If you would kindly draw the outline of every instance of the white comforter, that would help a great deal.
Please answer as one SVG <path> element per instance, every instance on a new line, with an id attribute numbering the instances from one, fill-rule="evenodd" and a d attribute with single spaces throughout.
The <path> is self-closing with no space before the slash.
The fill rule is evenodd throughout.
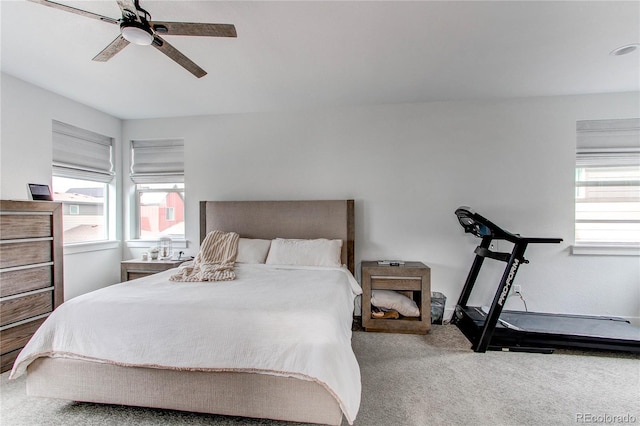
<path id="1" fill-rule="evenodd" d="M 361 387 L 359 367 L 351 347 L 351 328 L 354 297 L 362 291 L 347 268 L 273 266 L 269 265 L 236 265 L 237 280 L 221 282 L 171 282 L 167 279 L 175 270 L 112 286 L 71 299 L 55 310 L 35 334 L 16 360 L 11 375 L 12 379 L 21 375 L 32 361 L 39 357 L 63 357 L 109 363 L 120 365 L 182 370 L 233 371 L 289 376 L 319 382 L 337 399 L 350 425 L 359 410 Z"/>

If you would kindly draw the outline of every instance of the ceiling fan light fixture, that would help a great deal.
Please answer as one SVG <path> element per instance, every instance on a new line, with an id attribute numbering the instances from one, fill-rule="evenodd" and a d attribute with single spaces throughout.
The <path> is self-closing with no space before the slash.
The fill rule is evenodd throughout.
<path id="1" fill-rule="evenodd" d="M 620 56 L 624 55 L 629 54 L 635 51 L 640 47 L 640 43 L 634 43 L 626 45 L 617 48 L 610 52 L 610 55 L 616 56 Z"/>
<path id="2" fill-rule="evenodd" d="M 153 42 L 154 38 L 152 31 L 141 23 L 133 21 L 134 22 L 123 22 L 121 25 L 121 33 L 124 38 L 131 43 L 138 45 L 149 45 Z"/>

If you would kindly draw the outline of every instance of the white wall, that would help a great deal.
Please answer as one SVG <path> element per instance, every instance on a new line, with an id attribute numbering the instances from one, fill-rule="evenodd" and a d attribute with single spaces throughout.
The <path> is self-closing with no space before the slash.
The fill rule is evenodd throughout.
<path id="1" fill-rule="evenodd" d="M 1 78 L 1 112 L 2 126 L 0 136 L 0 197 L 4 199 L 27 200 L 27 183 L 46 183 L 51 185 L 52 139 L 52 120 L 58 120 L 88 130 L 114 138 L 118 153 L 120 149 L 122 121 L 118 119 L 81 104 L 39 88 L 9 75 L 2 73 Z M 64 255 L 65 301 L 80 294 L 120 281 L 119 264 L 121 257 L 120 247 L 112 249 Z M 116 200 L 116 217 L 121 209 L 119 200 Z M 116 164 L 119 171 L 120 165 Z"/>
<path id="2" fill-rule="evenodd" d="M 189 253 L 196 254 L 198 237 L 198 204 L 199 200 L 356 199 L 356 259 L 396 258 L 423 261 L 432 268 L 432 290 L 445 293 L 449 310 L 456 302 L 479 240 L 464 234 L 453 213 L 459 205 L 468 205 L 510 231 L 527 236 L 563 237 L 563 244 L 529 248 L 528 257 L 532 263 L 520 269 L 516 284 L 520 284 L 530 310 L 553 312 L 623 316 L 637 320 L 640 316 L 640 271 L 638 257 L 574 256 L 568 252 L 573 240 L 575 120 L 640 117 L 638 93 L 521 99 L 504 101 L 460 102 L 353 107 L 327 110 L 124 121 L 123 140 L 181 137 L 185 139 L 187 239 L 192 242 Z M 488 305 L 503 265 L 490 265 L 481 275 L 481 283 L 471 302 Z M 506 308 L 522 309 L 519 299 L 512 297 Z"/>
<path id="3" fill-rule="evenodd" d="M 449 308 L 456 302 L 478 241 L 463 233 L 452 212 L 460 205 L 469 205 L 508 230 L 526 235 L 563 237 L 564 244 L 529 248 L 530 265 L 522 267 L 517 278 L 530 309 L 540 311 L 623 316 L 639 321 L 640 315 L 640 271 L 638 257 L 576 256 L 568 254 L 573 238 L 573 177 L 576 119 L 640 117 L 640 99 L 638 93 L 506 100 L 353 107 L 328 110 L 125 121 L 125 122 L 2 73 L 2 124 L 0 144 L 0 196 L 4 199 L 27 199 L 26 183 L 51 181 L 51 119 L 55 119 L 115 138 L 121 156 L 117 162 L 119 172 L 128 169 L 127 142 L 132 139 L 185 137 L 187 201 L 187 237 L 191 242 L 188 254 L 196 254 L 199 230 L 198 205 L 199 200 L 304 199 L 354 198 L 356 202 L 356 259 L 398 258 L 424 261 L 432 268 L 432 289 L 446 294 Z M 120 249 L 65 255 L 66 298 L 119 281 Z M 502 265 L 488 265 L 472 303 L 488 303 Z M 128 209 L 130 188 L 118 186 L 121 200 Z M 506 308 L 522 308 L 518 298 L 511 298 Z"/>

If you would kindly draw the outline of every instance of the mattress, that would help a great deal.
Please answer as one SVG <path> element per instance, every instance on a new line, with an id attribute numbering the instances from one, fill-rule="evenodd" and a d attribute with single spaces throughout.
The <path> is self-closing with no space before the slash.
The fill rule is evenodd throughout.
<path id="1" fill-rule="evenodd" d="M 56 310 L 36 333 L 16 360 L 11 377 L 18 377 L 35 360 L 46 357 L 118 367 L 183 372 L 256 374 L 311 382 L 325 390 L 336 401 L 350 425 L 356 417 L 360 402 L 360 371 L 351 346 L 351 328 L 354 297 L 360 292 L 360 288 L 348 269 L 327 267 L 298 267 L 271 265 L 236 265 L 236 280 L 222 282 L 180 283 L 167 280 L 174 270 L 115 285 L 71 299 Z"/>

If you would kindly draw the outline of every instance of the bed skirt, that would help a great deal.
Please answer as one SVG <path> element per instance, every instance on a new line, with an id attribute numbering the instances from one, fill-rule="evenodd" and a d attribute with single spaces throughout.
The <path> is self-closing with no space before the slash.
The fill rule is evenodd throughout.
<path id="1" fill-rule="evenodd" d="M 86 402 L 116 404 L 177 410 L 195 412 L 333 425 L 340 426 L 342 419 L 342 412 L 335 398 L 322 386 L 315 382 L 293 378 L 251 373 L 182 371 L 135 367 L 123 367 L 115 365 L 63 358 L 39 358 L 29 365 L 27 372 L 27 395 Z"/>

